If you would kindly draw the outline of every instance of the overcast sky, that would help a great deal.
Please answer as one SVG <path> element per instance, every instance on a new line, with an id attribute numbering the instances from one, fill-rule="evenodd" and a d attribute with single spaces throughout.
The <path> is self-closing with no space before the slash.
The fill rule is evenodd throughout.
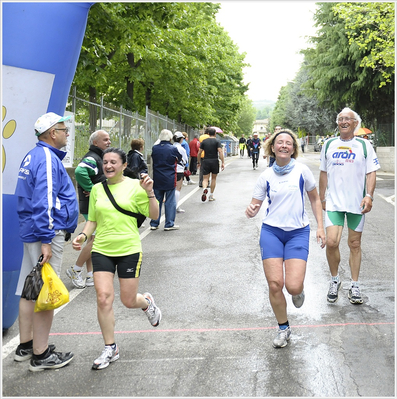
<path id="1" fill-rule="evenodd" d="M 220 1 L 222 9 L 217 13 L 217 21 L 223 26 L 239 49 L 240 53 L 247 52 L 245 61 L 252 66 L 244 69 L 246 83 L 250 83 L 248 95 L 252 101 L 269 100 L 276 101 L 281 87 L 286 85 L 288 81 L 293 80 L 303 60 L 303 56 L 298 54 L 300 50 L 310 47 L 305 36 L 313 36 L 317 33 L 314 26 L 313 16 L 316 8 L 315 2 L 307 1 Z"/>

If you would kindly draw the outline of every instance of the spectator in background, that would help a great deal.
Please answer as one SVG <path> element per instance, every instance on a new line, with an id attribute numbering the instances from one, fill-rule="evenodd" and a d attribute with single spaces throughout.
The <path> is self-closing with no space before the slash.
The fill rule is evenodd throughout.
<path id="1" fill-rule="evenodd" d="M 38 139 L 36 147 L 29 152 L 21 163 L 18 176 L 15 194 L 17 198 L 17 210 L 20 227 L 20 239 L 23 243 L 23 258 L 18 282 L 15 295 L 21 295 L 26 277 L 37 263 L 40 256 L 44 255 L 41 264 L 49 262 L 59 277 L 61 271 L 63 252 L 66 233 L 73 233 L 77 226 L 78 218 L 78 206 L 75 188 L 62 162 L 67 153 L 60 150 L 67 145 L 68 130 L 64 122 L 71 117 L 65 117 L 49 112 L 40 117 L 34 125 L 35 133 Z M 29 370 L 33 372 L 60 368 L 68 364 L 75 357 L 72 352 L 63 353 L 54 351 L 55 345 L 47 345 L 53 320 L 54 310 L 34 312 L 35 302 L 21 297 L 19 305 L 19 337 L 20 343 L 15 351 L 14 360 L 19 362 L 30 360 Z"/>
<path id="2" fill-rule="evenodd" d="M 106 179 L 103 172 L 103 151 L 109 147 L 111 143 L 109 134 L 104 130 L 98 130 L 91 134 L 89 141 L 89 150 L 84 156 L 78 165 L 75 170 L 75 176 L 78 187 L 80 212 L 83 216 L 87 221 L 89 202 L 90 193 L 94 184 L 104 181 Z M 66 273 L 76 288 L 82 288 L 94 286 L 93 271 L 92 267 L 91 254 L 93 242 L 95 236 L 95 232 L 87 242 L 77 259 L 74 266 L 66 270 Z M 82 275 L 84 264 L 86 264 L 87 273 L 85 280 Z"/>
<path id="3" fill-rule="evenodd" d="M 165 208 L 165 221 L 164 230 L 167 231 L 175 230 L 179 229 L 179 226 L 175 225 L 176 209 L 175 191 L 176 179 L 176 164 L 182 160 L 182 155 L 175 146 L 173 146 L 171 142 L 173 135 L 171 131 L 164 128 L 160 133 L 159 138 L 159 143 L 154 145 L 152 148 L 152 152 L 154 189 L 155 196 L 159 202 L 159 214 L 158 219 L 150 221 L 151 230 L 158 230 L 161 216 L 161 210 L 164 198 L 165 198 L 164 206 Z"/>
<path id="4" fill-rule="evenodd" d="M 186 152 L 182 145 L 183 140 L 184 142 L 184 137 L 182 133 L 176 130 L 173 137 L 174 145 L 178 150 L 183 158 L 177 163 L 177 177 L 175 194 L 176 210 L 177 213 L 184 213 L 185 211 L 178 206 L 184 175 L 185 166 L 188 160 L 188 157 Z"/>
<path id="5" fill-rule="evenodd" d="M 141 173 L 148 174 L 148 167 L 143 155 L 142 152 L 144 148 L 144 141 L 142 138 L 132 139 L 130 145 L 131 149 L 127 155 L 127 166 L 129 170 L 129 177 L 137 179 L 141 179 Z"/>
<path id="6" fill-rule="evenodd" d="M 191 140 L 189 144 L 190 154 L 190 165 L 189 169 L 193 176 L 197 174 L 197 155 L 200 147 L 200 143 L 198 139 L 199 138 L 198 134 L 195 134 L 193 140 Z"/>
<path id="7" fill-rule="evenodd" d="M 304 149 L 306 144 L 306 136 L 302 136 L 301 139 L 301 145 L 302 153 L 304 153 Z"/>
<path id="8" fill-rule="evenodd" d="M 190 174 L 191 174 L 188 168 L 189 166 L 190 149 L 188 141 L 188 135 L 186 132 L 182 132 L 183 136 L 184 136 L 184 140 L 182 140 L 181 144 L 184 149 L 185 149 L 187 156 L 188 161 L 185 166 L 184 173 L 184 178 L 186 178 L 186 185 L 191 185 L 196 183 L 190 179 Z M 185 184 L 184 180 L 183 183 L 184 184 Z"/>

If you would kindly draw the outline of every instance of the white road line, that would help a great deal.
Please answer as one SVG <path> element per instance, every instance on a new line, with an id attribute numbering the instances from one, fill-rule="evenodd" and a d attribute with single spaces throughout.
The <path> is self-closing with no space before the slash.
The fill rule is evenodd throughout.
<path id="1" fill-rule="evenodd" d="M 381 194 L 376 194 L 379 196 L 387 202 L 395 206 L 395 195 L 394 195 L 387 197 L 386 197 Z"/>

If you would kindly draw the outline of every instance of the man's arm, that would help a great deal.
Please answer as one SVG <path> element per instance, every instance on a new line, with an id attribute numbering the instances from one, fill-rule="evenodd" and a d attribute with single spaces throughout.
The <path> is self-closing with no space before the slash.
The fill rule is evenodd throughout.
<path id="1" fill-rule="evenodd" d="M 324 210 L 326 209 L 326 203 L 325 194 L 327 186 L 327 172 L 323 171 L 320 171 L 319 186 L 319 195 L 321 202 L 323 211 Z"/>
<path id="2" fill-rule="evenodd" d="M 362 209 L 362 213 L 364 214 L 370 212 L 372 208 L 373 197 L 376 185 L 376 171 L 375 171 L 368 173 L 366 176 L 366 193 L 369 194 L 365 196 L 362 200 L 360 205 Z"/>
<path id="3" fill-rule="evenodd" d="M 220 156 L 221 162 L 221 169 L 224 170 L 224 155 L 223 148 L 218 148 L 219 158 Z"/>
<path id="4" fill-rule="evenodd" d="M 202 149 L 200 148 L 198 152 L 197 159 L 197 164 L 200 164 L 201 162 L 201 157 Z"/>
<path id="5" fill-rule="evenodd" d="M 97 174 L 98 174 L 98 167 L 95 159 L 91 157 L 87 157 L 82 160 L 78 165 L 75 170 L 75 177 L 78 184 L 82 187 L 84 191 L 89 192 L 92 190 L 93 184 L 91 178 Z"/>

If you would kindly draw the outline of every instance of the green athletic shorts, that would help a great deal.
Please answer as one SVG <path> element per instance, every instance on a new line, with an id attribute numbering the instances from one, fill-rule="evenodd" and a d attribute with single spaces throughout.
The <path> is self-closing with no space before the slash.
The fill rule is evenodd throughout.
<path id="1" fill-rule="evenodd" d="M 327 211 L 325 219 L 325 227 L 333 226 L 335 225 L 344 227 L 345 215 L 347 222 L 347 226 L 352 230 L 358 232 L 362 232 L 363 230 L 365 217 L 361 214 L 355 214 L 346 212 L 334 211 Z"/>

